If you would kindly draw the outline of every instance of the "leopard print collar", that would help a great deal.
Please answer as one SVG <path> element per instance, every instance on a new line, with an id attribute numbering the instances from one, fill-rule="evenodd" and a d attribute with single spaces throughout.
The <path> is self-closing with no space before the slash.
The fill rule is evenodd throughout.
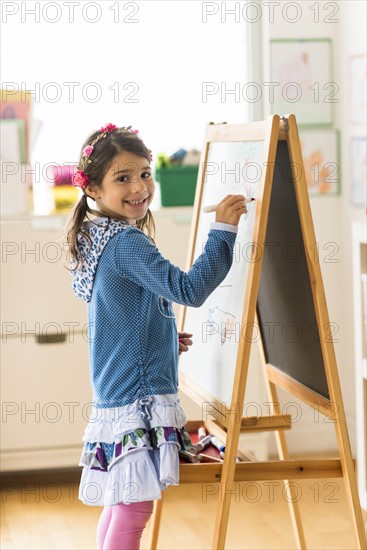
<path id="1" fill-rule="evenodd" d="M 78 236 L 78 244 L 85 260 L 82 266 L 77 270 L 73 270 L 73 262 L 70 260 L 70 275 L 73 276 L 72 286 L 76 296 L 87 303 L 91 301 L 94 278 L 97 270 L 99 260 L 104 248 L 109 240 L 118 232 L 124 230 L 125 228 L 135 224 L 113 218 L 101 217 L 93 220 L 83 222 L 82 229 L 88 233 L 93 245 L 90 245 L 87 237 L 80 232 Z"/>

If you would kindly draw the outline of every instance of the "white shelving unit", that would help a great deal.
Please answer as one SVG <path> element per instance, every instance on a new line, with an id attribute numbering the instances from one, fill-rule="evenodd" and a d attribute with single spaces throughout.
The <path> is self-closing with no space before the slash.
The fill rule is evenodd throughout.
<path id="1" fill-rule="evenodd" d="M 354 222 L 353 227 L 353 285 L 354 307 L 355 361 L 356 399 L 357 460 L 357 468 L 358 484 L 361 503 L 362 508 L 367 509 L 367 283 L 367 249 L 366 226 L 364 223 L 360 223 Z"/>

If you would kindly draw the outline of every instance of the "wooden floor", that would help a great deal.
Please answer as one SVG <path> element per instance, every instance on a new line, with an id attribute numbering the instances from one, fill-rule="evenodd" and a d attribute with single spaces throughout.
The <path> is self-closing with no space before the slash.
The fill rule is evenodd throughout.
<path id="1" fill-rule="evenodd" d="M 78 486 L 81 469 L 41 474 L 32 473 L 18 477 L 2 476 L 1 548 L 15 550 L 32 549 L 39 550 L 44 549 L 91 550 L 96 548 L 95 537 L 96 527 L 102 508 L 86 506 L 78 498 Z M 226 549 L 262 549 L 295 549 L 287 503 L 282 493 L 283 483 L 274 482 L 272 487 L 263 483 L 249 484 L 244 482 L 236 484 L 236 492 L 233 496 L 226 542 Z M 169 487 L 164 493 L 164 503 L 158 548 L 170 550 L 181 549 L 199 550 L 210 549 L 218 495 L 210 494 L 220 485 L 190 484 L 177 487 Z M 342 480 L 329 480 L 297 481 L 300 507 L 303 519 L 308 549 L 334 549 L 347 550 L 356 548 Z M 151 520 L 143 535 L 141 550 L 148 549 Z"/>

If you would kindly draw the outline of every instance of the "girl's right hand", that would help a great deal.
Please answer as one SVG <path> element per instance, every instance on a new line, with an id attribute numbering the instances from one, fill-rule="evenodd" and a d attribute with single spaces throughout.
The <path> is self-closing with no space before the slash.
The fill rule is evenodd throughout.
<path id="1" fill-rule="evenodd" d="M 216 217 L 215 221 L 234 225 L 238 226 L 242 214 L 247 213 L 247 210 L 245 200 L 245 196 L 241 195 L 234 195 L 230 194 L 225 197 L 217 206 L 216 211 Z"/>

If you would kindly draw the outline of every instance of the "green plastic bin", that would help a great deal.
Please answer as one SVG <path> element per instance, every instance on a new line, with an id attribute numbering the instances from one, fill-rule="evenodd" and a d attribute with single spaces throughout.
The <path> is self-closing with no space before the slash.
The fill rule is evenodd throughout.
<path id="1" fill-rule="evenodd" d="M 155 171 L 155 179 L 159 182 L 161 191 L 161 205 L 166 207 L 171 206 L 190 206 L 194 204 L 199 165 L 195 166 L 177 166 L 166 168 L 157 168 Z"/>

